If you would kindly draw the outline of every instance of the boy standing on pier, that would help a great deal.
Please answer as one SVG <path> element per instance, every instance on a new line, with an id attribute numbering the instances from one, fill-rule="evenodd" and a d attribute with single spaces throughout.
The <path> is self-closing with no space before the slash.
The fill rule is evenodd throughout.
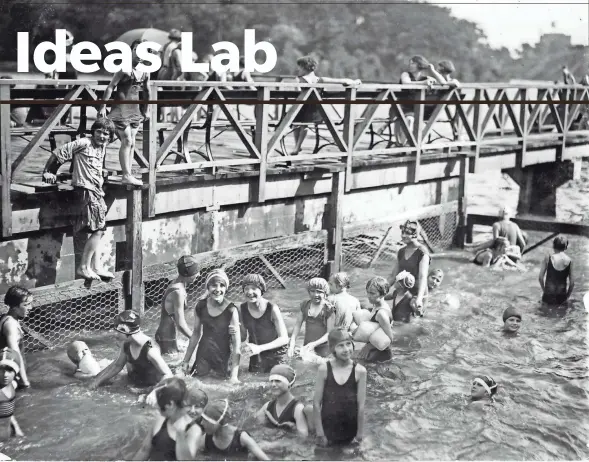
<path id="1" fill-rule="evenodd" d="M 74 188 L 75 206 L 75 215 L 74 232 L 87 232 L 91 235 L 85 245 L 80 265 L 75 273 L 87 280 L 113 279 L 113 274 L 102 268 L 97 252 L 102 238 L 106 229 L 106 215 L 107 209 L 104 198 L 102 170 L 108 141 L 113 139 L 115 128 L 113 122 L 106 118 L 99 118 L 93 124 L 91 130 L 92 138 L 82 138 L 63 145 L 56 153 L 52 153 L 46 165 L 42 176 L 45 183 L 55 183 L 57 170 L 64 162 L 71 161 L 73 165 L 72 184 Z"/>

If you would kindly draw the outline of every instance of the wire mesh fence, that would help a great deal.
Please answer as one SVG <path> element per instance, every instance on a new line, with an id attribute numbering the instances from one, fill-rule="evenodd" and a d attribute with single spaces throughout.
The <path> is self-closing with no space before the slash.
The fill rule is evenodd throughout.
<path id="1" fill-rule="evenodd" d="M 193 306 L 205 293 L 206 276 L 213 268 L 224 268 L 231 282 L 227 295 L 229 299 L 240 299 L 240 282 L 246 274 L 257 273 L 263 276 L 269 289 L 278 289 L 290 286 L 303 286 L 310 278 L 322 276 L 327 260 L 327 232 L 320 233 L 302 233 L 296 236 L 306 235 L 305 239 L 286 240 L 280 245 L 268 245 L 264 242 L 196 255 L 201 266 L 201 274 L 188 288 L 188 306 Z M 111 283 L 100 283 L 87 288 L 78 281 L 59 287 L 48 287 L 34 290 L 33 308 L 22 324 L 24 331 L 24 346 L 26 351 L 63 346 L 86 333 L 109 329 L 116 314 L 124 309 L 124 290 L 122 282 L 122 273 L 118 273 Z M 379 260 L 393 261 L 401 245 L 400 226 L 408 217 L 404 216 L 386 221 L 345 225 L 342 253 L 342 269 L 367 268 Z M 451 247 L 458 225 L 458 214 L 455 204 L 447 204 L 446 208 L 438 206 L 416 214 L 411 218 L 417 218 L 422 228 L 421 238 L 433 253 Z M 162 299 L 167 287 L 177 276 L 176 262 L 146 266 L 143 272 L 145 303 L 144 320 L 159 320 Z"/>

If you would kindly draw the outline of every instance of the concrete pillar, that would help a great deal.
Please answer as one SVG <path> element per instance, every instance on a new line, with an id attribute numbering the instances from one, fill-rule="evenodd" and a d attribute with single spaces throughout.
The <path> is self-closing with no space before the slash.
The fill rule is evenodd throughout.
<path id="1" fill-rule="evenodd" d="M 581 160 L 568 161 L 538 164 L 519 168 L 508 169 L 504 171 L 520 186 L 520 188 L 517 214 L 531 214 L 552 217 L 556 217 L 556 197 L 557 189 L 568 181 L 579 178 L 581 167 Z"/>

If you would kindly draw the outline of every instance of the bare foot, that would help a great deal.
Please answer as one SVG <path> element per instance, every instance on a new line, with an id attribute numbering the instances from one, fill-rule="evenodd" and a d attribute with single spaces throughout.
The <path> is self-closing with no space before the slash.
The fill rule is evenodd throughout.
<path id="1" fill-rule="evenodd" d="M 298 149 L 300 150 L 291 151 L 293 152 L 289 153 L 290 156 L 295 156 L 299 154 L 302 150 L 303 149 Z"/>
<path id="2" fill-rule="evenodd" d="M 128 184 L 132 185 L 139 186 L 143 185 L 143 182 L 140 180 L 136 178 L 131 175 L 123 175 L 122 179 L 122 183 L 124 184 Z"/>
<path id="3" fill-rule="evenodd" d="M 81 266 L 77 269 L 76 274 L 82 277 L 87 280 L 100 280 L 101 278 L 95 272 L 90 269 L 86 267 Z"/>
<path id="4" fill-rule="evenodd" d="M 114 278 L 114 274 L 104 269 L 93 269 L 94 272 L 101 278 L 106 278 L 110 279 Z"/>

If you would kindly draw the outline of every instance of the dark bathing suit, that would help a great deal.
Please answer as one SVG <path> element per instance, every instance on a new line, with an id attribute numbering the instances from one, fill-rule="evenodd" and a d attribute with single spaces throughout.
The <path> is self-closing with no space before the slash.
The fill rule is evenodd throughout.
<path id="1" fill-rule="evenodd" d="M 124 351 L 126 355 L 128 376 L 131 383 L 136 386 L 146 387 L 155 385 L 160 382 L 163 377 L 163 375 L 147 357 L 148 352 L 153 347 L 151 341 L 148 340 L 143 346 L 137 359 L 134 359 L 131 353 L 129 341 L 124 343 Z"/>
<path id="2" fill-rule="evenodd" d="M 166 299 L 172 292 L 181 290 L 181 288 L 177 286 L 169 286 L 166 290 L 162 299 L 161 308 L 160 323 L 155 334 L 155 339 L 160 347 L 162 354 L 175 353 L 179 351 L 177 340 L 177 331 L 174 316 L 167 311 L 165 305 Z M 183 309 L 186 309 L 187 303 L 185 298 L 184 306 Z"/>
<path id="3" fill-rule="evenodd" d="M 419 268 L 420 263 L 423 258 L 429 258 L 429 254 L 423 246 L 419 245 L 408 259 L 405 259 L 406 247 L 401 248 L 398 252 L 397 256 L 399 273 L 403 271 L 407 271 L 413 275 L 415 279 L 414 287 L 409 290 L 415 296 L 417 296 L 420 281 Z M 428 292 L 427 286 L 426 287 L 425 296 Z"/>
<path id="4" fill-rule="evenodd" d="M 392 359 L 392 352 L 390 347 L 383 350 L 379 350 L 375 347 L 373 347 L 366 361 L 379 362 L 384 362 Z M 387 308 L 381 308 L 371 317 L 370 321 L 377 323 L 376 317 L 379 311 Z"/>
<path id="5" fill-rule="evenodd" d="M 413 310 L 411 306 L 411 297 L 402 297 L 400 301 L 396 303 L 397 291 L 395 290 L 392 295 L 393 299 L 392 317 L 393 321 L 398 321 L 406 323 L 409 323 L 413 314 Z"/>
<path id="6" fill-rule="evenodd" d="M 242 431 L 236 429 L 233 437 L 228 447 L 223 449 L 217 447 L 213 440 L 213 435 L 206 434 L 205 439 L 205 445 L 204 452 L 210 453 L 220 457 L 217 459 L 222 460 L 229 457 L 232 460 L 246 460 L 248 457 L 248 449 L 242 445 L 240 440 Z"/>
<path id="7" fill-rule="evenodd" d="M 264 345 L 270 343 L 278 338 L 278 333 L 272 319 L 273 310 L 275 305 L 270 302 L 267 303 L 266 310 L 260 318 L 254 318 L 249 311 L 247 302 L 240 305 L 242 323 L 249 334 L 249 343 L 257 345 Z M 258 355 L 251 356 L 249 366 L 249 372 L 259 372 L 268 373 L 276 365 L 281 363 L 287 351 L 287 346 L 285 346 L 262 352 Z"/>
<path id="8" fill-rule="evenodd" d="M 152 437 L 150 455 L 149 453 L 148 460 L 153 461 L 172 461 L 177 459 L 175 445 L 176 447 L 176 441 L 171 438 L 167 429 L 168 418 L 163 423 L 159 431 Z M 184 431 L 188 431 L 193 425 L 197 424 L 197 422 L 193 421 L 187 425 Z"/>
<path id="9" fill-rule="evenodd" d="M 274 425 L 280 427 L 287 423 L 291 423 L 296 424 L 295 416 L 294 415 L 296 407 L 299 403 L 298 400 L 293 398 L 281 412 L 280 416 L 277 415 L 276 407 L 277 403 L 276 400 L 271 401 L 268 405 L 265 413 L 268 420 Z"/>
<path id="10" fill-rule="evenodd" d="M 545 287 L 542 299 L 542 301 L 548 304 L 557 305 L 564 303 L 567 299 L 567 282 L 570 271 L 570 263 L 561 271 L 554 268 L 552 261 L 552 257 L 550 257 L 548 263 L 545 282 Z"/>
<path id="11" fill-rule="evenodd" d="M 341 444 L 350 443 L 355 437 L 357 433 L 357 419 L 358 415 L 357 390 L 357 384 L 355 376 L 356 363 L 353 364 L 352 370 L 346 382 L 342 385 L 338 384 L 333 375 L 331 361 L 327 361 L 327 377 L 324 388 L 321 411 L 321 418 L 325 436 L 330 443 Z"/>

